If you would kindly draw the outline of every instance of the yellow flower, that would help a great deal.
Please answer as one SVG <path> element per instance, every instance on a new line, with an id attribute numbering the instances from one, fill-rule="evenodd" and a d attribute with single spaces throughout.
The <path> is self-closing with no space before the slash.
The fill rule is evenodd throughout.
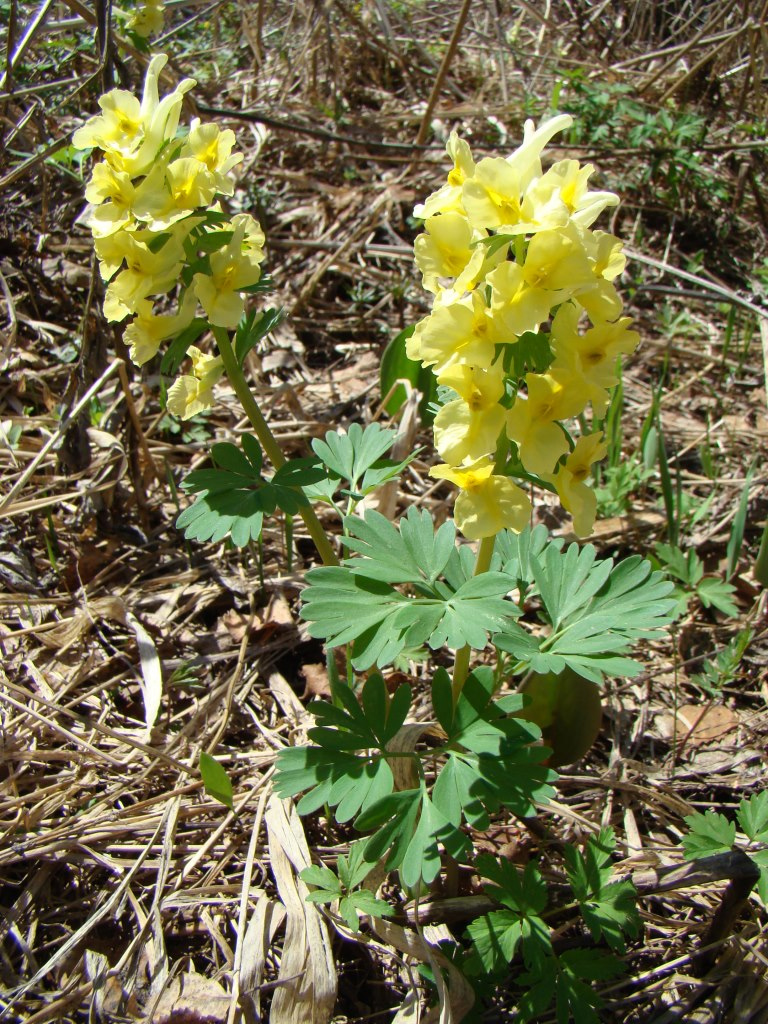
<path id="1" fill-rule="evenodd" d="M 600 322 L 581 335 L 578 330 L 578 310 L 571 304 L 562 304 L 553 321 L 550 341 L 555 357 L 553 367 L 567 370 L 581 381 L 581 389 L 591 402 L 596 415 L 602 417 L 605 413 L 608 401 L 607 389 L 617 385 L 616 366 L 618 356 L 633 353 L 639 341 L 639 334 L 629 329 L 631 318 L 625 317 L 613 322 Z"/>
<path id="2" fill-rule="evenodd" d="M 469 247 L 474 237 L 474 233 L 465 215 L 454 210 L 427 218 L 424 225 L 426 231 L 417 237 L 414 244 L 415 261 L 422 274 L 423 288 L 436 294 L 440 289 L 439 278 L 457 278 L 472 258 L 473 250 Z"/>
<path id="3" fill-rule="evenodd" d="M 461 203 L 463 182 L 474 174 L 475 166 L 468 143 L 460 138 L 454 130 L 450 135 L 445 148 L 453 161 L 453 169 L 449 172 L 446 184 L 428 197 L 424 204 L 417 205 L 414 210 L 414 218 L 427 219 L 436 214 L 452 211 L 463 212 Z"/>
<path id="4" fill-rule="evenodd" d="M 212 325 L 231 329 L 236 328 L 244 309 L 244 301 L 240 293 L 245 288 L 257 283 L 260 277 L 259 263 L 263 260 L 263 251 L 248 240 L 246 234 L 249 224 L 253 232 L 255 222 L 240 219 L 235 226 L 232 239 L 226 247 L 210 256 L 210 274 L 198 273 L 193 277 L 195 291 Z"/>
<path id="5" fill-rule="evenodd" d="M 161 54 L 153 57 L 148 66 L 141 103 L 132 94 L 120 89 L 112 90 L 100 98 L 99 103 L 103 113 L 90 119 L 73 135 L 73 145 L 77 148 L 97 147 L 103 150 L 108 162 L 117 170 L 126 172 L 133 178 L 145 174 L 156 159 L 163 144 L 175 136 L 184 94 L 195 85 L 194 79 L 184 79 L 161 101 L 159 97 L 159 75 L 167 61 L 167 56 Z"/>
<path id="6" fill-rule="evenodd" d="M 475 291 L 465 297 L 457 299 L 454 292 L 442 292 L 431 314 L 418 323 L 415 330 L 406 343 L 406 351 L 410 359 L 422 362 L 426 366 L 434 365 L 437 375 L 455 363 L 470 365 L 481 368 L 488 368 L 493 360 L 495 344 L 491 314 L 487 307 L 483 296 Z"/>
<path id="7" fill-rule="evenodd" d="M 505 411 L 498 403 L 504 393 L 504 372 L 498 361 L 488 370 L 457 364 L 448 368 L 438 376 L 438 383 L 451 387 L 461 397 L 440 407 L 434 422 L 435 447 L 442 458 L 448 463 L 455 466 L 467 461 L 474 461 L 495 450 L 498 439 L 504 424 Z"/>
<path id="8" fill-rule="evenodd" d="M 121 266 L 132 240 L 132 235 L 123 229 L 111 234 L 94 238 L 94 247 L 99 263 L 100 274 L 104 281 L 109 281 Z"/>
<path id="9" fill-rule="evenodd" d="M 525 220 L 522 209 L 523 196 L 533 181 L 541 175 L 541 152 L 553 135 L 572 124 L 570 115 L 560 115 L 543 122 L 537 130 L 531 120 L 525 121 L 523 143 L 507 158 L 485 158 L 478 163 L 473 174 L 468 176 L 463 185 L 462 202 L 473 226 L 504 231 L 515 234 L 530 231 L 530 226 Z"/>
<path id="10" fill-rule="evenodd" d="M 529 287 L 543 289 L 556 293 L 552 297 L 552 305 L 594 285 L 594 277 L 590 263 L 578 235 L 565 229 L 554 229 L 539 232 L 533 236 L 529 244 L 523 266 L 523 278 Z"/>
<path id="11" fill-rule="evenodd" d="M 119 321 L 131 313 L 137 311 L 139 301 L 150 295 L 165 293 L 178 281 L 183 262 L 183 248 L 177 239 L 171 238 L 156 252 L 152 251 L 147 244 L 126 233 L 125 269 L 112 279 L 107 289 L 104 304 L 105 317 L 109 321 Z"/>
<path id="12" fill-rule="evenodd" d="M 190 346 L 188 354 L 192 361 L 192 374 L 179 377 L 169 389 L 167 397 L 167 410 L 182 419 L 187 419 L 211 407 L 214 401 L 213 388 L 224 372 L 223 364 L 221 358 L 207 355 L 194 346 Z"/>
<path id="13" fill-rule="evenodd" d="M 618 196 L 610 192 L 589 192 L 588 180 L 595 168 L 590 164 L 582 167 L 576 159 L 558 161 L 532 184 L 526 192 L 522 206 L 523 219 L 531 224 L 532 231 L 556 227 L 563 227 L 570 221 L 588 228 L 606 207 L 618 205 Z"/>
<path id="14" fill-rule="evenodd" d="M 154 314 L 152 302 L 144 298 L 137 302 L 137 315 L 126 327 L 123 337 L 130 350 L 130 358 L 136 365 L 142 365 L 154 357 L 157 353 L 162 342 L 178 334 L 191 323 L 195 313 L 196 299 L 191 289 L 187 289 L 180 308 L 176 314 Z"/>
<path id="15" fill-rule="evenodd" d="M 557 475 L 546 477 L 555 484 L 562 506 L 573 516 L 573 528 L 578 537 L 587 537 L 591 533 L 594 525 L 597 503 L 595 494 L 585 481 L 589 476 L 592 464 L 605 457 L 607 449 L 600 432 L 579 438 L 572 453 L 567 458 L 564 465 L 560 466 Z"/>
<path id="16" fill-rule="evenodd" d="M 231 196 L 234 191 L 234 183 L 229 176 L 229 171 L 243 159 L 243 153 L 230 154 L 236 140 L 234 132 L 230 129 L 220 130 L 217 124 L 213 123 L 202 124 L 199 118 L 194 118 L 191 123 L 188 138 L 181 151 L 181 157 L 191 157 L 203 164 L 213 177 L 218 194 Z"/>
<path id="17" fill-rule="evenodd" d="M 528 373 L 525 377 L 528 395 L 525 399 L 519 393 L 512 408 L 506 414 L 507 436 L 518 445 L 520 458 L 526 470 L 540 475 L 552 472 L 558 461 L 569 449 L 569 443 L 563 430 L 556 421 L 567 419 L 582 411 L 589 397 L 578 389 L 579 381 L 561 370 L 544 374 Z"/>
<path id="18" fill-rule="evenodd" d="M 137 6 L 127 24 L 128 28 L 145 38 L 158 34 L 162 31 L 164 23 L 164 8 L 162 0 L 142 0 Z"/>
<path id="19" fill-rule="evenodd" d="M 528 524 L 532 509 L 531 503 L 527 495 L 507 477 L 493 473 L 493 462 L 487 457 L 468 466 L 457 468 L 446 465 L 436 465 L 430 471 L 430 476 L 451 481 L 462 489 L 455 503 L 454 518 L 457 526 L 467 539 L 474 540 L 494 536 L 504 528 L 519 532 Z"/>
<path id="20" fill-rule="evenodd" d="M 119 154 L 130 154 L 140 143 L 143 132 L 143 123 L 140 102 L 135 96 L 126 90 L 114 89 L 103 95 L 98 102 L 103 114 L 92 117 L 73 134 L 73 146 L 78 149 L 95 148 Z"/>
<path id="21" fill-rule="evenodd" d="M 85 191 L 85 196 L 89 203 L 95 204 L 88 217 L 88 224 L 95 238 L 103 238 L 125 229 L 134 227 L 133 205 L 135 198 L 135 189 L 130 177 L 126 172 L 116 170 L 104 161 L 95 166 L 90 180 Z"/>
<path id="22" fill-rule="evenodd" d="M 502 263 L 486 277 L 486 281 L 492 288 L 491 306 L 496 332 L 496 340 L 500 342 L 513 343 L 526 331 L 537 331 L 539 327 L 549 316 L 553 301 L 553 294 L 541 288 L 529 287 L 525 281 L 523 269 L 519 264 L 507 261 Z"/>
<path id="23" fill-rule="evenodd" d="M 164 231 L 197 209 L 210 207 L 217 190 L 214 177 L 204 164 L 191 157 L 175 159 L 166 168 L 160 163 L 155 165 L 136 191 L 134 214 L 138 219 L 146 222 L 153 231 Z"/>
<path id="24" fill-rule="evenodd" d="M 463 184 L 462 203 L 473 226 L 513 233 L 521 218 L 521 203 L 524 183 L 519 170 L 501 157 L 483 159 L 477 164 L 474 175 Z"/>

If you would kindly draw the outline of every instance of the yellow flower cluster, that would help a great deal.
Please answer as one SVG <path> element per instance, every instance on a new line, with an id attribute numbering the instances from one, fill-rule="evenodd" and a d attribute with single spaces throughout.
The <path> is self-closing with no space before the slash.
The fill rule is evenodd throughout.
<path id="1" fill-rule="evenodd" d="M 158 78 L 168 58 L 158 54 L 149 63 L 141 100 L 128 91 L 115 88 L 100 98 L 101 114 L 92 117 L 73 136 L 75 148 L 98 148 L 105 159 L 95 165 L 84 195 L 92 207 L 89 218 L 102 278 L 108 283 L 103 307 L 107 320 L 118 322 L 131 317 L 124 334 L 133 361 L 140 365 L 156 356 L 161 343 L 179 334 L 193 322 L 201 304 L 209 326 L 235 329 L 244 311 L 243 290 L 259 282 L 265 237 L 257 221 L 248 214 L 239 214 L 226 221 L 217 199 L 235 193 L 231 172 L 243 155 L 233 154 L 234 132 L 194 119 L 188 129 L 178 130 L 183 97 L 196 82 L 184 78 L 172 92 L 160 99 Z M 191 349 L 192 375 L 182 377 L 169 391 L 168 409 L 186 418 L 212 405 L 212 386 L 221 374 L 220 361 Z M 157 311 L 157 297 L 166 295 L 182 283 L 177 312 Z"/>
<path id="2" fill-rule="evenodd" d="M 592 465 L 607 452 L 601 432 L 586 434 L 573 442 L 563 422 L 581 414 L 590 403 L 595 416 L 604 417 L 619 355 L 633 352 L 638 341 L 613 283 L 626 264 L 619 238 L 590 228 L 602 210 L 619 202 L 616 195 L 587 188 L 594 167 L 567 158 L 542 171 L 541 152 L 554 135 L 573 123 L 569 115 L 559 115 L 535 127 L 532 121 L 525 122 L 523 142 L 509 157 L 474 160 L 468 144 L 452 132 L 446 148 L 454 163 L 445 184 L 414 210 L 424 221 L 424 232 L 415 240 L 415 259 L 426 289 L 435 295 L 431 313 L 418 323 L 406 346 L 409 357 L 433 369 L 438 381 L 458 396 L 440 407 L 434 425 L 436 449 L 445 463 L 432 469 L 431 476 L 452 481 L 461 489 L 455 505 L 456 524 L 469 539 L 489 537 L 506 527 L 519 532 L 529 520 L 532 506 L 526 493 L 504 472 L 511 441 L 516 447 L 516 464 L 527 477 L 555 487 L 564 507 L 573 515 L 575 533 L 585 537 L 593 528 L 597 500 L 586 482 Z M 537 334 L 548 352 L 546 371 L 516 373 L 515 346 Z"/>

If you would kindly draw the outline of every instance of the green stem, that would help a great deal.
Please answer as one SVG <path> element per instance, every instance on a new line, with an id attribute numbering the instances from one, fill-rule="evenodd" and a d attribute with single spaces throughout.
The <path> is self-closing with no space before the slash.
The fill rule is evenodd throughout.
<path id="1" fill-rule="evenodd" d="M 271 431 L 253 395 L 237 360 L 227 331 L 219 327 L 212 328 L 227 376 L 238 397 L 263 449 L 276 469 L 284 465 L 287 459 Z M 300 514 L 323 562 L 327 565 L 337 565 L 338 561 L 326 533 L 312 508 L 308 506 L 300 509 Z"/>
<path id="2" fill-rule="evenodd" d="M 452 689 L 453 703 L 455 708 L 468 674 L 471 649 L 468 644 L 456 652 L 453 674 Z M 494 549 L 495 535 L 482 539 L 479 546 L 473 575 L 476 576 L 488 571 Z"/>

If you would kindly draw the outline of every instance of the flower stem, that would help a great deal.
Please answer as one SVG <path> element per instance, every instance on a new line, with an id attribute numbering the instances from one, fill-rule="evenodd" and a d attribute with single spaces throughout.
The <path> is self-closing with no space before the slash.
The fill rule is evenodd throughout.
<path id="1" fill-rule="evenodd" d="M 227 331 L 219 327 L 212 328 L 227 376 L 238 397 L 263 449 L 277 470 L 288 461 L 270 429 L 251 391 L 236 357 Z M 329 565 L 338 565 L 338 560 L 325 531 L 312 508 L 308 505 L 298 510 L 324 564 Z"/>
<path id="2" fill-rule="evenodd" d="M 453 703 L 455 708 L 468 674 L 471 649 L 468 644 L 456 652 L 453 674 L 452 689 Z M 473 575 L 476 576 L 488 571 L 494 549 L 495 535 L 481 539 L 479 546 Z"/>

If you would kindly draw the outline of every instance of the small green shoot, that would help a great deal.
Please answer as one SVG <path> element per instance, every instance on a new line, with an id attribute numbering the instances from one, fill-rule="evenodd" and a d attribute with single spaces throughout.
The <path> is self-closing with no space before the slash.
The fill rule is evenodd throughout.
<path id="1" fill-rule="evenodd" d="M 719 695 L 723 688 L 733 683 L 738 677 L 741 661 L 745 652 L 753 638 L 753 632 L 749 627 L 740 631 L 728 644 L 724 649 L 717 653 L 714 659 L 707 660 L 703 663 L 701 672 L 691 676 L 691 681 L 711 697 Z"/>
<path id="2" fill-rule="evenodd" d="M 204 751 L 199 756 L 199 767 L 206 793 L 234 812 L 233 797 L 233 788 L 232 783 L 226 771 L 218 761 Z"/>
<path id="3" fill-rule="evenodd" d="M 307 897 L 308 901 L 320 904 L 327 904 L 338 901 L 340 914 L 352 932 L 359 932 L 361 916 L 380 917 L 392 916 L 394 909 L 368 889 L 357 888 L 377 865 L 365 859 L 365 842 L 361 840 L 350 844 L 348 857 L 340 855 L 337 860 L 336 872 L 327 867 L 314 865 L 302 870 L 299 877 L 308 885 L 317 886 Z"/>

